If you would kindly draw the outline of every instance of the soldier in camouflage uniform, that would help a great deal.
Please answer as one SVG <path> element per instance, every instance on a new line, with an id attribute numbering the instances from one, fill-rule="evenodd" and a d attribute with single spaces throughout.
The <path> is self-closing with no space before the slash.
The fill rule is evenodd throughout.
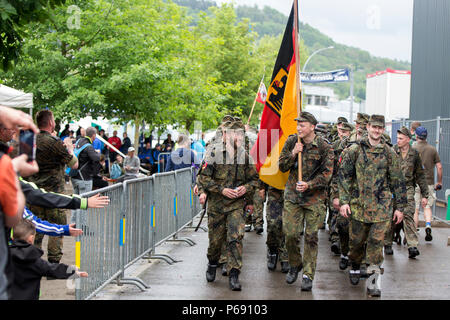
<path id="1" fill-rule="evenodd" d="M 282 215 L 284 203 L 284 191 L 275 188 L 271 186 L 268 186 L 268 199 L 266 211 L 267 229 L 267 238 L 266 243 L 268 250 L 267 255 L 268 261 L 267 265 L 269 270 L 274 271 L 276 267 L 278 259 L 280 260 L 281 268 L 281 273 L 287 273 L 289 269 L 288 257 L 285 242 L 285 237 L 283 233 L 283 222 Z"/>
<path id="2" fill-rule="evenodd" d="M 246 198 L 252 199 L 254 190 L 257 185 L 258 175 L 254 166 L 250 161 L 249 156 L 242 147 L 244 136 L 244 129 L 241 124 L 228 122 L 223 126 L 227 129 L 223 134 L 223 143 L 215 145 L 207 154 L 202 165 L 202 170 L 197 179 L 198 186 L 208 195 L 208 226 L 209 244 L 207 256 L 209 261 L 206 276 L 208 282 L 214 281 L 223 243 L 227 242 L 227 270 L 229 274 L 229 281 L 230 289 L 234 291 L 242 290 L 238 278 L 242 263 L 242 242 L 244 234 Z"/>
<path id="3" fill-rule="evenodd" d="M 341 264 L 343 263 L 348 261 L 347 255 L 348 251 L 348 241 L 346 242 L 343 238 L 343 248 L 341 248 L 340 241 L 340 237 L 338 225 L 339 216 L 339 198 L 337 181 L 338 177 L 337 172 L 339 163 L 338 163 L 341 153 L 348 145 L 349 138 L 352 127 L 348 122 L 341 122 L 338 126 L 339 141 L 338 139 L 333 143 L 332 147 L 334 151 L 334 160 L 333 175 L 330 187 L 330 197 L 329 201 L 331 205 L 329 213 L 331 217 L 329 225 L 330 231 L 331 251 L 336 254 L 341 254 Z M 345 223 L 342 229 L 345 230 Z M 346 268 L 347 264 L 345 263 L 345 267 L 342 270 Z M 348 226 L 347 228 L 347 235 L 348 233 Z"/>
<path id="4" fill-rule="evenodd" d="M 353 285 L 358 285 L 360 277 L 360 266 L 365 253 L 364 245 L 367 241 L 366 258 L 369 265 L 367 272 L 369 276 L 367 290 L 369 296 L 381 296 L 381 289 L 379 283 L 383 258 L 384 237 L 392 219 L 397 224 L 403 220 L 403 214 L 406 204 L 406 187 L 399 160 L 393 149 L 383 143 L 381 137 L 385 127 L 384 115 L 371 115 L 368 127 L 368 137 L 344 150 L 342 154 L 342 160 L 338 171 L 339 177 L 338 184 L 339 190 L 340 214 L 346 217 L 351 216 L 350 227 L 350 252 L 349 257 L 352 264 L 352 268 L 349 273 L 350 281 Z M 393 212 L 393 193 L 395 197 L 396 210 Z"/>
<path id="5" fill-rule="evenodd" d="M 287 283 L 291 284 L 296 281 L 299 271 L 304 267 L 303 279 L 301 287 L 302 291 L 311 291 L 316 267 L 318 247 L 318 230 L 326 215 L 325 201 L 327 197 L 327 188 L 332 176 L 334 155 L 330 145 L 322 138 L 313 132 L 318 120 L 310 113 L 302 112 L 297 120 L 297 134 L 289 136 L 283 147 L 279 160 L 279 167 L 281 172 L 290 171 L 284 194 L 283 227 L 288 255 L 290 268 L 286 278 Z M 298 181 L 298 152 L 302 152 L 302 181 Z M 305 231 L 303 259 L 300 250 L 300 235 L 305 225 Z M 297 142 L 299 137 L 302 142 Z"/>
<path id="6" fill-rule="evenodd" d="M 398 131 L 397 140 L 397 145 L 394 146 L 394 150 L 399 156 L 401 163 L 401 167 L 405 180 L 407 191 L 407 205 L 404 214 L 404 231 L 408 246 L 409 258 L 413 259 L 420 254 L 417 248 L 418 244 L 418 236 L 414 221 L 414 216 L 415 204 L 414 197 L 416 184 L 419 185 L 422 196 L 422 202 L 423 206 L 426 206 L 429 193 L 422 162 L 418 151 L 410 146 L 409 142 L 412 137 L 410 131 L 407 127 L 403 127 Z M 385 247 L 385 254 L 390 253 L 389 248 L 393 255 L 392 249 L 393 233 L 393 226 L 392 223 L 386 234 Z"/>
<path id="7" fill-rule="evenodd" d="M 223 144 L 223 132 L 225 123 L 229 124 L 235 121 L 234 117 L 230 115 L 225 115 L 222 119 L 221 123 L 216 130 L 216 134 L 206 146 L 205 154 L 208 154 L 214 147 L 218 143 Z M 225 240 L 222 245 L 221 255 L 218 264 L 222 266 L 222 276 L 228 276 L 227 269 L 227 244 Z M 199 195 L 201 205 L 204 204 L 206 200 L 206 193 L 197 183 L 194 189 L 194 193 Z M 201 166 L 196 176 L 200 175 L 202 168 Z"/>
<path id="8" fill-rule="evenodd" d="M 361 128 L 366 131 L 367 130 L 366 127 L 369 120 L 369 115 L 364 113 L 357 113 L 357 118 L 355 122 L 355 129 L 351 134 L 350 138 L 350 142 L 355 142 L 357 141 L 357 137 L 356 137 L 358 129 Z"/>
<path id="9" fill-rule="evenodd" d="M 257 234 L 261 235 L 263 232 L 264 219 L 263 214 L 264 209 L 264 205 L 266 198 L 261 196 L 262 192 L 265 188 L 265 184 L 260 180 L 260 185 L 258 189 L 254 193 L 254 197 L 252 202 L 254 207 L 252 214 L 247 216 L 245 224 L 246 224 L 245 229 L 246 232 L 251 232 L 252 225 Z M 246 129 L 245 142 L 245 149 L 248 154 L 253 146 L 247 134 L 247 130 Z M 238 121 L 238 123 L 243 123 L 239 119 L 235 117 L 235 121 Z"/>
<path id="10" fill-rule="evenodd" d="M 63 143 L 60 139 L 51 135 L 55 128 L 55 121 L 52 112 L 48 110 L 42 110 L 36 114 L 36 121 L 40 132 L 36 137 L 36 158 L 39 168 L 39 172 L 27 179 L 35 184 L 39 187 L 51 192 L 64 193 L 64 183 L 65 185 L 64 171 L 66 165 L 76 169 L 78 166 L 78 159 L 73 153 L 73 146 L 71 141 Z M 30 205 L 29 208 L 35 215 L 42 219 L 53 223 L 66 225 L 66 216 L 64 211 L 60 209 L 48 209 Z M 48 244 L 48 261 L 54 263 L 59 263 L 62 257 L 63 237 L 49 237 Z M 43 238 L 43 234 L 36 234 L 35 241 L 35 245 L 41 248 Z"/>

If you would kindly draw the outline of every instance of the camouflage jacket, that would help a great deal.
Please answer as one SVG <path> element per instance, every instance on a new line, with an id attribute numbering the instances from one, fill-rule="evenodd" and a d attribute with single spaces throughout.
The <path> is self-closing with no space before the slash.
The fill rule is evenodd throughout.
<path id="1" fill-rule="evenodd" d="M 34 182 L 39 188 L 43 188 L 49 191 L 60 193 L 64 191 L 64 182 L 65 184 L 64 175 L 65 165 L 71 166 L 76 162 L 77 158 L 69 153 L 63 143 L 59 138 L 53 137 L 49 132 L 41 131 L 36 137 L 36 158 L 39 168 L 39 172 L 28 178 L 29 182 Z"/>
<path id="2" fill-rule="evenodd" d="M 360 143 L 354 144 L 349 147 L 342 152 L 341 161 L 338 171 L 339 200 L 341 205 L 350 204 L 353 219 L 366 223 L 382 222 L 392 219 L 394 203 L 393 197 L 394 195 L 397 209 L 403 212 L 407 202 L 405 181 L 401 169 L 400 160 L 394 150 L 384 143 L 381 143 L 374 147 L 371 146 L 367 137 L 361 140 Z"/>
<path id="3" fill-rule="evenodd" d="M 342 153 L 344 149 L 345 149 L 351 144 L 350 141 L 350 137 L 345 137 L 341 140 L 342 139 L 336 140 L 332 147 L 334 152 L 334 162 L 332 179 L 330 185 L 330 199 L 331 201 L 336 198 L 339 198 L 338 185 L 338 176 L 339 160 Z"/>
<path id="4" fill-rule="evenodd" d="M 425 174 L 420 156 L 418 151 L 414 148 L 410 146 L 407 155 L 403 160 L 400 149 L 396 144 L 393 149 L 398 155 L 401 160 L 401 166 L 402 172 L 404 176 L 407 189 L 414 189 L 416 185 L 419 185 L 421 191 L 422 197 L 428 198 L 429 194 L 428 188 L 426 180 Z"/>
<path id="5" fill-rule="evenodd" d="M 243 208 L 245 204 L 251 204 L 255 190 L 259 185 L 258 178 L 259 178 L 254 165 L 250 162 L 250 158 L 243 148 L 239 148 L 232 159 L 229 158 L 224 144 L 215 144 L 206 155 L 202 165 L 202 169 L 197 178 L 199 189 L 205 191 L 208 196 L 208 201 L 210 205 L 225 212 L 233 211 L 239 208 Z M 244 185 L 247 191 L 243 197 L 235 199 L 230 199 L 224 196 L 221 192 L 226 188 L 236 188 Z"/>
<path id="6" fill-rule="evenodd" d="M 303 206 L 312 206 L 321 202 L 325 202 L 327 195 L 327 189 L 332 176 L 333 168 L 334 155 L 331 147 L 324 139 L 317 135 L 310 144 L 304 144 L 302 155 L 302 165 L 303 181 L 307 182 L 309 187 L 304 193 L 296 191 L 296 184 L 298 181 L 298 155 L 292 157 L 292 152 L 298 140 L 298 135 L 296 134 L 288 137 L 282 150 L 279 160 L 279 167 L 281 172 L 285 172 L 290 171 L 284 194 L 284 199 Z"/>

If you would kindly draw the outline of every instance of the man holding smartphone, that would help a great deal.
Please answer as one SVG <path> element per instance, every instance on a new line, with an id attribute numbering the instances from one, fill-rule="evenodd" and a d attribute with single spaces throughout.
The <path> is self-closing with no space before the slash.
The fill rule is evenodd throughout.
<path id="1" fill-rule="evenodd" d="M 52 192 L 63 193 L 65 184 L 64 173 L 65 165 L 74 169 L 78 169 L 78 159 L 73 153 L 73 145 L 68 137 L 63 143 L 59 138 L 53 136 L 52 133 L 55 129 L 55 122 L 53 114 L 50 110 L 40 110 L 36 116 L 36 122 L 40 132 L 36 138 L 36 160 L 39 166 L 39 172 L 30 177 L 29 181 L 34 182 L 38 187 Z M 52 223 L 63 224 L 67 224 L 65 212 L 60 209 L 47 209 L 36 206 L 30 206 L 30 210 L 37 216 Z M 62 237 L 49 237 L 48 246 L 48 262 L 59 263 L 62 256 L 62 245 L 63 247 Z M 35 243 L 38 247 L 42 246 L 43 235 L 37 235 Z"/>

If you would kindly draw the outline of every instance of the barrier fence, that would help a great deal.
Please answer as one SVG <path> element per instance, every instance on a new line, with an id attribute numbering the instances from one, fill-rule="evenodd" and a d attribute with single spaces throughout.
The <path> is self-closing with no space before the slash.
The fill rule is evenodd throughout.
<path id="1" fill-rule="evenodd" d="M 436 196 L 438 201 L 448 204 L 448 200 L 446 196 L 446 189 L 450 189 L 450 118 L 443 119 L 439 117 L 431 120 L 405 120 L 393 121 L 386 124 L 387 129 L 390 131 L 393 144 L 395 144 L 397 139 L 397 131 L 403 126 L 410 128 L 412 123 L 416 121 L 420 122 L 421 126 L 425 127 L 428 133 L 427 140 L 428 143 L 436 148 L 439 154 L 439 155 L 443 169 L 443 186 L 441 190 L 436 191 Z M 436 205 L 433 208 L 433 216 L 439 220 L 448 220 L 449 216 L 444 210 L 436 210 Z M 437 171 L 435 167 L 435 182 L 437 182 Z"/>
<path id="2" fill-rule="evenodd" d="M 198 201 L 198 197 L 194 196 L 192 186 L 194 171 L 190 168 L 180 170 L 158 174 L 148 177 L 125 181 L 108 187 L 83 194 L 82 197 L 89 197 L 99 193 L 110 197 L 110 203 L 106 208 L 97 209 L 79 210 L 76 223 L 83 231 L 83 235 L 76 238 L 76 265 L 82 270 L 88 272 L 89 278 L 75 279 L 75 294 L 77 300 L 90 299 L 107 285 L 115 281 L 118 285 L 127 284 L 133 284 L 144 290 L 150 287 L 139 278 L 125 278 L 125 270 L 139 259 L 162 259 L 168 263 L 172 264 L 179 261 L 168 255 L 156 253 L 156 247 L 166 241 L 182 241 L 192 246 L 196 243 L 188 238 L 180 238 L 178 234 L 183 228 L 192 227 L 193 220 L 201 211 L 201 206 Z"/>

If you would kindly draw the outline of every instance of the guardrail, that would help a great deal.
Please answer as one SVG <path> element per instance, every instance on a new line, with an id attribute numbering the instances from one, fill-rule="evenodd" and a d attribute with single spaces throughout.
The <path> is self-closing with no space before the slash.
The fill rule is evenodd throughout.
<path id="1" fill-rule="evenodd" d="M 196 243 L 190 238 L 181 238 L 177 235 L 183 228 L 192 227 L 193 219 L 200 213 L 201 209 L 198 198 L 193 195 L 193 178 L 194 170 L 189 168 L 158 174 L 148 177 L 129 180 L 81 195 L 86 198 L 99 193 L 110 197 L 110 203 L 106 208 L 97 209 L 79 210 L 76 223 L 85 233 L 76 238 L 76 265 L 82 270 L 88 272 L 89 278 L 75 279 L 75 294 L 77 300 L 90 299 L 107 285 L 115 281 L 118 285 L 131 284 L 138 286 L 143 291 L 150 287 L 139 278 L 125 278 L 125 270 L 140 259 L 161 259 L 171 264 L 181 261 L 168 255 L 156 253 L 156 247 L 166 241 L 182 241 L 192 246 Z"/>

